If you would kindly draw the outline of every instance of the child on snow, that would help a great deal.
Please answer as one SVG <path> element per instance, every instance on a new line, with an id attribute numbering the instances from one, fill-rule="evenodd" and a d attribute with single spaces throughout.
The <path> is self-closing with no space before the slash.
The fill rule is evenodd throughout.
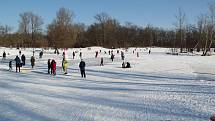
<path id="1" fill-rule="evenodd" d="M 9 71 L 12 71 L 12 61 L 9 61 Z"/>
<path id="2" fill-rule="evenodd" d="M 51 65 L 52 74 L 55 75 L 56 75 L 56 64 L 55 60 L 52 60 Z"/>
<path id="3" fill-rule="evenodd" d="M 65 75 L 66 73 L 67 75 L 68 62 L 64 57 L 62 63 L 62 67 Z"/>

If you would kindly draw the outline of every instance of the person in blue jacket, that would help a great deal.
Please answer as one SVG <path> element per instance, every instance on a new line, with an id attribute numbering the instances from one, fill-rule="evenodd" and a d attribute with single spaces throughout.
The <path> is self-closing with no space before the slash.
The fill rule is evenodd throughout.
<path id="1" fill-rule="evenodd" d="M 18 54 L 15 59 L 14 59 L 16 63 L 16 72 L 19 70 L 20 73 L 21 62 L 20 57 L 19 59 Z"/>

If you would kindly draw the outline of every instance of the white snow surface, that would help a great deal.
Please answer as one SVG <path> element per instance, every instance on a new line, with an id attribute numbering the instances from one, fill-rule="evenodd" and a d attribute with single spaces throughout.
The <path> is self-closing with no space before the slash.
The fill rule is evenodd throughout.
<path id="1" fill-rule="evenodd" d="M 39 53 L 41 49 L 37 48 L 35 52 L 36 58 L 36 65 L 34 69 L 31 69 L 29 60 L 32 54 L 32 49 L 22 49 L 21 51 L 27 56 L 26 65 L 21 68 L 21 73 L 16 73 L 14 62 L 12 72 L 8 72 L 8 61 L 14 59 L 16 55 L 19 55 L 19 50 L 0 47 L 0 53 L 2 54 L 4 50 L 8 54 L 6 60 L 0 60 L 0 121 L 209 121 L 210 116 L 215 114 L 215 56 L 178 56 L 165 54 L 168 48 L 152 48 L 152 52 L 149 56 L 148 50 L 138 47 L 133 55 L 134 48 L 130 48 L 127 52 L 123 49 L 118 50 L 125 52 L 125 60 L 131 63 L 132 68 L 127 69 L 121 68 L 122 61 L 120 55 L 116 53 L 117 48 L 113 50 L 115 57 L 114 62 L 111 62 L 108 52 L 109 49 L 98 47 L 71 49 L 66 50 L 66 56 L 69 61 L 68 75 L 64 75 L 61 67 L 62 53 L 65 50 L 61 50 L 59 55 L 53 54 L 54 50 L 44 50 L 44 54 L 42 59 L 39 58 Z M 53 59 L 57 60 L 57 76 L 47 74 L 47 59 Z M 80 50 L 83 54 L 83 59 L 86 63 L 86 72 L 87 78 L 81 78 L 78 65 L 80 61 L 79 54 Z M 104 67 L 99 66 L 101 57 L 104 57 Z M 75 59 L 72 59 L 72 51 L 77 51 Z M 98 58 L 95 58 L 95 51 L 101 51 Z M 136 52 L 139 52 L 139 59 L 136 55 Z M 105 50 L 108 54 L 103 54 Z"/>

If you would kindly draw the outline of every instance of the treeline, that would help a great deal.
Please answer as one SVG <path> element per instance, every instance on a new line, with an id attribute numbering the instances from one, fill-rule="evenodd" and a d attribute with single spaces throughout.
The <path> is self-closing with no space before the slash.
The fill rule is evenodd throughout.
<path id="1" fill-rule="evenodd" d="M 13 47 L 46 47 L 63 48 L 78 47 L 97 46 L 101 46 L 109 48 L 128 47 L 137 47 L 156 46 L 161 47 L 180 48 L 181 52 L 192 50 L 194 49 L 199 50 L 203 50 L 205 55 L 211 47 L 215 47 L 214 41 L 215 37 L 215 4 L 209 4 L 209 13 L 199 16 L 196 23 L 190 24 L 185 23 L 186 17 L 184 12 L 180 9 L 178 9 L 178 12 L 175 16 L 175 29 L 167 29 L 155 27 L 149 25 L 145 27 L 140 26 L 130 23 L 126 23 L 123 25 L 117 21 L 117 20 L 106 13 L 100 13 L 94 16 L 95 22 L 91 25 L 87 26 L 84 24 L 76 23 L 73 21 L 74 17 L 74 13 L 68 9 L 64 8 L 60 8 L 57 12 L 54 20 L 44 28 L 43 19 L 38 15 L 31 12 L 25 12 L 20 14 L 19 27 L 18 31 L 11 33 L 12 30 L 10 26 L 6 26 L 0 25 L 0 46 Z"/>

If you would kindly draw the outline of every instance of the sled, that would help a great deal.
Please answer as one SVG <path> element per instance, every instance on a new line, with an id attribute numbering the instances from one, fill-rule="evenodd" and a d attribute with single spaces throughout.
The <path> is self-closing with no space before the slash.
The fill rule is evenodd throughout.
<path id="1" fill-rule="evenodd" d="M 20 71 L 22 73 L 27 73 L 32 69 L 30 68 L 21 68 Z"/>

